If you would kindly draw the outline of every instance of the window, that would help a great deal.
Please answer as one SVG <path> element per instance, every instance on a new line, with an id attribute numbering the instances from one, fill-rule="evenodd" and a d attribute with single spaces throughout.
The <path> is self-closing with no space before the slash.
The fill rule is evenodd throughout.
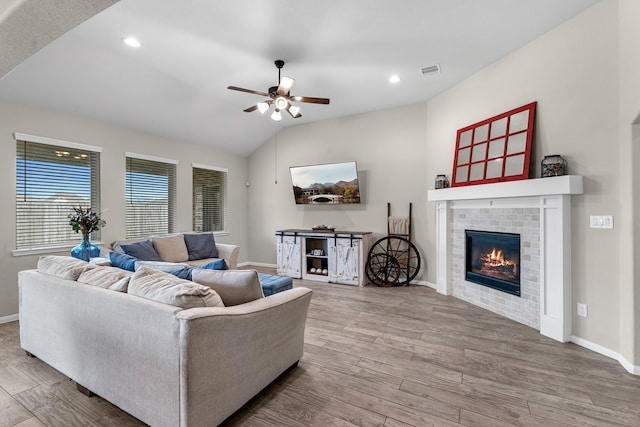
<path id="1" fill-rule="evenodd" d="M 216 232 L 227 231 L 226 226 L 226 186 L 227 170 L 225 169 L 193 164 L 193 230 L 198 232 L 209 231 Z"/>
<path id="2" fill-rule="evenodd" d="M 174 229 L 175 215 L 176 161 L 130 153 L 126 153 L 126 227 L 125 234 L 126 238 L 142 237 L 154 234 L 172 233 Z"/>
<path id="3" fill-rule="evenodd" d="M 100 173 L 99 169 L 101 148 L 35 136 L 15 133 L 15 138 L 17 143 L 16 160 L 16 249 L 32 249 L 77 244 L 80 238 L 70 227 L 68 217 L 74 207 L 91 207 L 95 212 L 100 212 Z M 92 239 L 99 239 L 99 231 L 92 233 Z"/>

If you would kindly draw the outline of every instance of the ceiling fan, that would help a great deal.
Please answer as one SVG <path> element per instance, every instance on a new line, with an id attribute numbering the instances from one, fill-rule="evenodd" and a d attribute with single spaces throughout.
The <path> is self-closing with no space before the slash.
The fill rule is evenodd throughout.
<path id="1" fill-rule="evenodd" d="M 287 111 L 293 118 L 301 118 L 300 107 L 292 104 L 292 102 L 302 102 L 320 104 L 330 104 L 329 98 L 323 98 L 296 96 L 291 95 L 290 92 L 295 80 L 287 76 L 281 77 L 280 73 L 285 63 L 283 60 L 276 60 L 275 65 L 278 70 L 278 75 L 279 85 L 270 87 L 267 92 L 246 89 L 234 86 L 228 86 L 228 89 L 264 96 L 270 98 L 254 105 L 244 110 L 246 112 L 252 112 L 257 109 L 263 114 L 269 109 L 272 104 L 275 106 L 275 111 L 271 114 L 271 118 L 276 121 L 280 121 L 282 117 L 280 112 L 283 110 Z"/>

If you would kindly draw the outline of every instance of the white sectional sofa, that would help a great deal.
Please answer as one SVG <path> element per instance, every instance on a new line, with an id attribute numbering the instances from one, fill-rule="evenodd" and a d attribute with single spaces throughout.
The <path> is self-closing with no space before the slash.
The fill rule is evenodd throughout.
<path id="1" fill-rule="evenodd" d="M 68 257 L 42 257 L 36 270 L 19 272 L 20 338 L 23 349 L 60 371 L 81 385 L 153 427 L 215 426 L 227 418 L 281 374 L 297 364 L 303 353 L 305 323 L 312 290 L 297 288 L 263 298 L 256 272 L 250 270 L 224 271 L 199 271 L 201 282 L 210 286 L 194 284 L 193 292 L 187 280 L 179 282 L 179 291 L 166 284 L 173 282 L 169 274 L 144 268 L 133 273 L 111 267 L 96 266 Z M 170 292 L 180 294 L 175 301 L 188 309 L 158 301 L 177 297 Z"/>

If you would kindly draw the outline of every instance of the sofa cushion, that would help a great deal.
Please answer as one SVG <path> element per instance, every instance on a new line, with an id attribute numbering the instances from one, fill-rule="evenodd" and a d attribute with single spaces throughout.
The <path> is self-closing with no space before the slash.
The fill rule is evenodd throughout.
<path id="1" fill-rule="evenodd" d="M 120 246 L 124 253 L 132 256 L 140 260 L 155 261 L 163 261 L 163 259 L 159 256 L 150 240 L 145 240 L 130 244 L 121 244 Z"/>
<path id="2" fill-rule="evenodd" d="M 90 285 L 122 292 L 126 292 L 128 287 L 129 280 L 133 273 L 117 267 L 100 267 L 97 268 L 86 270 L 81 273 L 77 280 L 80 283 L 84 283 Z"/>
<path id="3" fill-rule="evenodd" d="M 180 307 L 184 309 L 199 307 L 224 307 L 224 304 L 220 296 L 211 288 L 178 278 L 168 273 L 163 272 L 144 267 L 134 273 L 129 282 L 128 293 L 134 295 L 162 303 Z"/>
<path id="4" fill-rule="evenodd" d="M 39 258 L 37 265 L 38 271 L 44 273 L 56 276 L 65 279 L 76 281 L 82 272 L 96 268 L 97 266 L 81 260 L 67 256 L 52 256 L 43 256 Z"/>
<path id="5" fill-rule="evenodd" d="M 261 285 L 256 271 L 252 270 L 211 270 L 195 268 L 192 271 L 192 281 L 211 288 L 217 292 L 226 306 L 231 306 L 246 303 L 264 297 Z"/>
<path id="6" fill-rule="evenodd" d="M 133 272 L 135 271 L 135 266 L 137 259 L 130 255 L 125 254 L 121 254 L 114 252 L 110 252 L 109 255 L 110 262 L 112 266 L 117 267 L 121 269 Z"/>
<path id="7" fill-rule="evenodd" d="M 215 243 L 215 239 L 213 233 L 185 233 L 183 236 L 188 252 L 188 261 L 210 258 L 218 258 L 219 254 Z"/>
<path id="8" fill-rule="evenodd" d="M 172 262 L 183 262 L 189 260 L 189 254 L 182 234 L 177 234 L 177 235 L 162 237 L 153 237 L 152 242 L 155 249 L 158 254 L 163 261 Z"/>
<path id="9" fill-rule="evenodd" d="M 179 263 L 159 261 L 146 261 L 136 260 L 135 272 L 136 271 L 144 267 L 169 273 L 185 268 L 189 267 L 189 265 L 184 263 Z"/>

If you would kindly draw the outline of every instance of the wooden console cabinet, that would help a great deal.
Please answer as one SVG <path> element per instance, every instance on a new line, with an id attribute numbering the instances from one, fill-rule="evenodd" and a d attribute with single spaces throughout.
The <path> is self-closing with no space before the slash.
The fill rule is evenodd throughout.
<path id="1" fill-rule="evenodd" d="M 277 274 L 297 278 L 301 278 L 309 280 L 345 284 L 359 286 L 364 286 L 367 282 L 365 270 L 368 252 L 371 245 L 372 232 L 323 231 L 296 229 L 288 229 L 276 231 L 277 257 Z"/>

